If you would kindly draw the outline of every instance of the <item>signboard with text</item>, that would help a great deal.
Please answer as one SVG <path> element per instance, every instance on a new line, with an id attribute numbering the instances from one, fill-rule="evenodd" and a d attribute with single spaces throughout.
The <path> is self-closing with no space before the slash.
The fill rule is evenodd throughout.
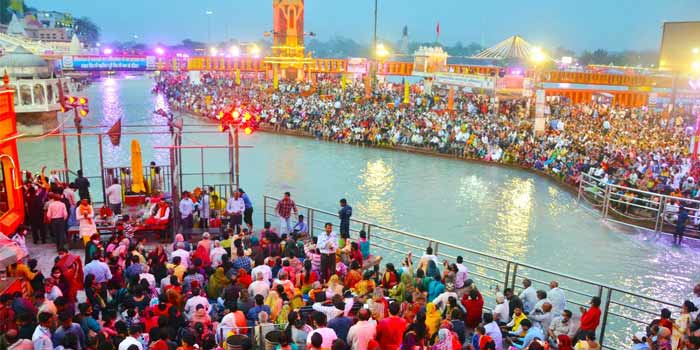
<path id="1" fill-rule="evenodd" d="M 446 85 L 493 90 L 495 86 L 495 78 L 481 75 L 449 74 L 451 73 L 435 73 L 435 83 L 442 85 Z"/>
<path id="2" fill-rule="evenodd" d="M 156 56 L 64 56 L 62 60 L 62 67 L 64 70 L 85 71 L 149 71 L 156 70 Z"/>

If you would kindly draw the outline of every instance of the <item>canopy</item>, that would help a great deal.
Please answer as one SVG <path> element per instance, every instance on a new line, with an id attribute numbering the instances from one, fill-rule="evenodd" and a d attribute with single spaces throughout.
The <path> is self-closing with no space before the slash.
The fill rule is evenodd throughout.
<path id="1" fill-rule="evenodd" d="M 131 160 L 132 182 L 132 188 L 131 190 L 135 193 L 145 193 L 146 191 L 144 182 L 143 167 L 142 155 L 140 145 L 138 141 L 134 139 L 131 144 L 131 150 L 132 156 Z"/>
<path id="2" fill-rule="evenodd" d="M 494 59 L 498 60 L 505 59 L 528 59 L 530 56 L 530 52 L 533 46 L 518 35 L 514 35 L 481 52 L 472 58 L 485 59 Z"/>

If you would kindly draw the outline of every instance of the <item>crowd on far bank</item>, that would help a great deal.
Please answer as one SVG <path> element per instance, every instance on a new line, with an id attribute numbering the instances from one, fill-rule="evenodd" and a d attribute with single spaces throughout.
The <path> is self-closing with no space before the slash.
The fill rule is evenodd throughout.
<path id="1" fill-rule="evenodd" d="M 612 184 L 684 198 L 698 199 L 700 195 L 697 184 L 700 168 L 692 164 L 688 150 L 692 131 L 690 114 L 680 107 L 671 114 L 647 108 L 625 108 L 609 104 L 570 104 L 560 98 L 549 101 L 546 107 L 549 122 L 541 136 L 534 133 L 526 99 L 504 99 L 496 101 L 488 96 L 457 92 L 454 97 L 453 111 L 448 111 L 448 92 L 436 86 L 428 87 L 420 83 L 411 86 L 408 103 L 404 103 L 404 84 L 381 83 L 374 88 L 368 100 L 362 82 L 342 84 L 336 80 L 320 80 L 314 85 L 302 83 L 288 84 L 281 83 L 278 90 L 252 79 L 245 79 L 238 86 L 233 75 L 225 73 L 204 73 L 199 81 L 191 81 L 186 74 L 166 73 L 157 77 L 155 90 L 164 94 L 174 109 L 214 118 L 218 111 L 232 105 L 244 105 L 258 115 L 262 121 L 275 130 L 290 130 L 337 142 L 430 151 L 483 161 L 510 164 L 542 172 L 570 185 L 578 185 L 583 174 L 591 174 L 602 184 Z M 622 191 L 630 204 L 636 200 L 635 193 Z"/>

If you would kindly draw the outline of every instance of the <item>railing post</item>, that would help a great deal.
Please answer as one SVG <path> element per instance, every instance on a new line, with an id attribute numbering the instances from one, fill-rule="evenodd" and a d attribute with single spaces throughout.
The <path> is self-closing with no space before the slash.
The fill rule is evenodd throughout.
<path id="1" fill-rule="evenodd" d="M 585 180 L 585 173 L 582 173 L 581 175 L 581 179 L 579 180 L 579 184 L 577 196 L 577 201 L 580 201 L 582 194 L 583 184 L 584 186 Z"/>
<path id="2" fill-rule="evenodd" d="M 368 223 L 366 233 L 367 238 L 368 242 L 370 240 L 371 230 L 372 225 Z"/>
<path id="3" fill-rule="evenodd" d="M 603 312 L 603 316 L 599 338 L 599 342 L 602 349 L 604 342 L 604 338 L 609 310 L 612 294 L 612 289 L 608 288 L 607 296 L 606 297 L 605 306 Z"/>
<path id="4" fill-rule="evenodd" d="M 657 214 L 654 229 L 655 233 L 662 231 L 663 227 L 663 219 L 664 221 L 663 215 L 665 208 L 666 197 L 664 196 L 660 196 L 661 200 L 660 200 L 658 209 L 657 210 Z"/>
<path id="5" fill-rule="evenodd" d="M 264 224 L 267 220 L 267 202 L 268 196 L 266 195 L 264 195 L 263 200 L 263 222 Z"/>
<path id="6" fill-rule="evenodd" d="M 611 188 L 607 183 L 605 189 L 605 194 L 603 202 L 603 219 L 605 220 L 607 219 L 609 203 L 610 200 Z"/>
<path id="7" fill-rule="evenodd" d="M 437 258 L 439 256 L 438 249 L 439 243 L 435 242 L 434 253 L 434 254 Z"/>
<path id="8" fill-rule="evenodd" d="M 308 222 L 310 239 L 314 237 L 314 211 L 309 208 L 308 207 L 309 213 L 309 217 Z"/>
<path id="9" fill-rule="evenodd" d="M 513 270 L 511 277 L 511 283 L 509 287 L 512 289 L 514 289 L 515 284 L 516 280 L 518 267 L 518 263 L 514 263 Z M 507 285 L 506 287 L 508 287 Z"/>
<path id="10" fill-rule="evenodd" d="M 508 261 L 506 267 L 504 283 L 504 289 L 507 288 L 508 284 L 508 282 L 510 279 L 510 273 L 511 265 L 511 261 Z"/>

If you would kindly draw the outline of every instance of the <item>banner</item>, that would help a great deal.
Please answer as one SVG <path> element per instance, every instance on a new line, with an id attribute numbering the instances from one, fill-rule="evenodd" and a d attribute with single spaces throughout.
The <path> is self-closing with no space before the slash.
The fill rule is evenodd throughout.
<path id="1" fill-rule="evenodd" d="M 442 85 L 451 85 L 455 86 L 485 89 L 491 90 L 495 88 L 495 78 L 479 75 L 452 74 L 450 73 L 435 73 L 435 83 Z"/>
<path id="2" fill-rule="evenodd" d="M 278 73 L 276 69 L 273 69 L 273 86 L 274 90 L 278 90 L 279 88 L 279 78 Z"/>
<path id="3" fill-rule="evenodd" d="M 366 75 L 365 78 L 365 97 L 366 99 L 370 99 L 371 97 L 371 92 L 372 88 L 371 83 L 371 79 L 369 75 Z"/>
<path id="4" fill-rule="evenodd" d="M 409 104 L 410 102 L 410 85 L 408 81 L 406 79 L 404 82 L 404 96 L 403 103 L 405 104 Z"/>
<path id="5" fill-rule="evenodd" d="M 454 87 L 450 87 L 449 91 L 448 92 L 448 102 L 447 109 L 451 111 L 454 110 L 454 102 L 455 92 Z"/>
<path id="6" fill-rule="evenodd" d="M 345 91 L 346 87 L 347 84 L 345 75 L 343 74 L 341 74 L 341 87 L 342 91 Z"/>
<path id="7" fill-rule="evenodd" d="M 103 71 L 107 70 L 122 71 L 149 71 L 157 69 L 157 61 L 155 56 L 63 56 L 61 63 L 63 70 Z"/>
<path id="8" fill-rule="evenodd" d="M 240 69 L 236 69 L 235 74 L 235 81 L 236 85 L 241 85 L 241 74 Z"/>

